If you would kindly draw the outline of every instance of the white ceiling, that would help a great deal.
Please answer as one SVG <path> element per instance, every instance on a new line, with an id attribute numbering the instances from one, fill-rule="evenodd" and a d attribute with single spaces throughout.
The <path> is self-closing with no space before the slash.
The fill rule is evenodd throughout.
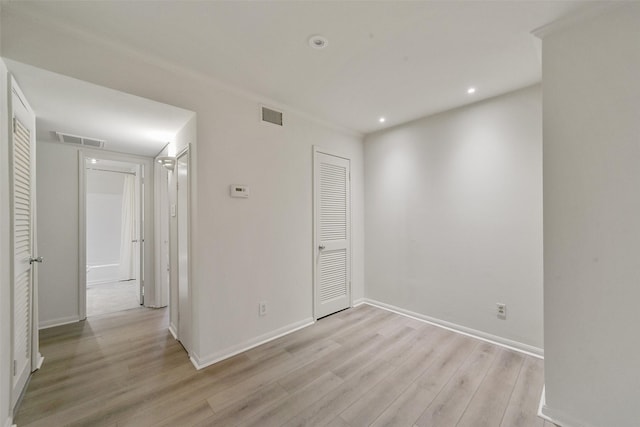
<path id="1" fill-rule="evenodd" d="M 5 58 L 5 63 L 16 79 L 37 115 L 37 127 L 36 132 L 39 141 L 58 142 L 55 131 L 91 138 L 107 140 L 103 149 L 145 156 L 155 156 L 193 116 L 193 112 L 176 107 L 142 98 L 9 60 Z"/>
<path id="2" fill-rule="evenodd" d="M 16 13 L 29 13 L 142 52 L 155 58 L 194 70 L 228 84 L 316 116 L 321 119 L 363 134 L 537 83 L 541 77 L 539 41 L 530 34 L 532 30 L 595 4 L 596 2 L 562 1 L 272 1 L 115 1 L 42 1 L 38 2 L 7 2 L 1 7 Z M 330 43 L 325 50 L 312 50 L 306 42 L 313 33 L 325 36 Z M 472 97 L 465 92 L 471 85 L 478 89 Z M 378 122 L 380 115 L 388 119 L 383 125 Z"/>

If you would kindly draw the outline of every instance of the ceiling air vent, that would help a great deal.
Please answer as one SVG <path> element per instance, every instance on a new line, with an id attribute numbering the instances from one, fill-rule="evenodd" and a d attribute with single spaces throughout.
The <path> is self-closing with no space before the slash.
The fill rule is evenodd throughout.
<path id="1" fill-rule="evenodd" d="M 262 109 L 262 121 L 274 124 L 276 125 L 283 126 L 283 113 L 266 107 L 262 106 L 261 111 Z"/>
<path id="2" fill-rule="evenodd" d="M 96 148 L 103 148 L 106 141 L 94 138 L 84 137 L 76 135 L 68 134 L 60 132 L 55 132 L 60 142 L 64 143 L 84 146 Z"/>

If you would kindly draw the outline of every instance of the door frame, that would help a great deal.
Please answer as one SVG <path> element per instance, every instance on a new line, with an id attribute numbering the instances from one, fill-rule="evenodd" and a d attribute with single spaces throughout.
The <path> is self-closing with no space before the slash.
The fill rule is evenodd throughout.
<path id="1" fill-rule="evenodd" d="M 154 238 L 153 173 L 153 159 L 144 157 L 83 148 L 78 150 L 78 278 L 78 308 L 79 320 L 86 320 L 86 287 L 87 281 L 86 260 L 86 160 L 93 158 L 100 160 L 124 162 L 138 165 L 140 173 L 140 195 L 139 199 L 140 233 L 139 258 L 140 262 L 138 276 L 141 288 L 145 295 L 144 306 L 154 306 L 155 296 L 155 290 L 147 285 L 154 283 Z"/>
<path id="2" fill-rule="evenodd" d="M 155 262 L 156 284 L 156 303 L 155 307 L 164 307 L 168 306 L 170 297 L 171 267 L 171 260 L 170 251 L 171 239 L 169 181 L 169 171 L 163 166 L 156 161 L 154 164 L 154 215 L 155 233 L 156 237 L 155 242 Z"/>
<path id="3" fill-rule="evenodd" d="M 317 198 L 319 173 L 316 169 L 316 159 L 318 154 L 324 154 L 344 159 L 349 162 L 349 174 L 351 171 L 351 158 L 347 155 L 337 150 L 330 150 L 314 145 L 312 152 L 312 248 L 312 263 L 313 267 L 312 272 L 312 317 L 317 321 L 318 319 L 316 307 L 317 273 L 317 258 L 319 254 L 319 244 L 320 242 L 318 234 L 318 211 Z M 349 215 L 347 219 L 350 232 L 348 245 L 349 253 L 349 262 L 350 264 L 348 282 L 349 280 L 349 306 L 353 307 L 352 271 L 353 259 L 352 216 L 352 202 L 351 179 L 349 176 Z"/>
<path id="4" fill-rule="evenodd" d="M 191 191 L 192 179 L 191 144 L 187 144 L 176 156 L 175 174 L 176 190 L 176 249 L 177 259 L 175 264 L 177 275 L 177 279 L 175 284 L 176 306 L 176 337 L 181 343 L 189 355 L 192 356 L 193 308 L 193 296 L 191 263 L 191 204 L 192 198 Z M 180 204 L 179 169 L 180 159 L 186 156 L 187 172 L 186 205 L 186 252 L 187 263 L 186 272 L 187 278 L 188 294 L 186 302 L 187 306 L 187 313 L 183 313 L 180 309 L 180 255 L 180 217 L 181 213 Z M 187 319 L 186 329 L 180 325 Z M 184 336 L 180 331 L 186 331 L 188 336 Z"/>

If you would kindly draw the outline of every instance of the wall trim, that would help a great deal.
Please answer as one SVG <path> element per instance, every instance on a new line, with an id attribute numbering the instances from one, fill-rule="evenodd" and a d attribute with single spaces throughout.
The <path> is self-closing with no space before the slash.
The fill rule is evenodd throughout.
<path id="1" fill-rule="evenodd" d="M 355 300 L 354 299 L 352 307 L 356 307 L 366 303 L 365 298 L 360 298 Z"/>
<path id="2" fill-rule="evenodd" d="M 175 340 L 178 340 L 177 333 L 177 331 L 175 325 L 171 323 L 169 326 L 169 331 Z"/>
<path id="3" fill-rule="evenodd" d="M 42 369 L 41 368 L 43 364 L 45 359 L 42 355 L 39 351 L 37 355 L 38 359 L 36 367 L 36 370 Z"/>
<path id="4" fill-rule="evenodd" d="M 544 359 L 544 350 L 540 348 L 508 339 L 456 324 L 414 312 L 395 306 L 367 298 L 364 298 L 364 303 L 373 306 L 411 318 L 464 335 L 490 343 L 505 348 L 532 356 L 537 358 Z"/>
<path id="5" fill-rule="evenodd" d="M 87 286 L 99 284 L 110 283 L 116 282 L 120 281 L 118 277 L 118 271 L 120 264 L 118 263 L 112 263 L 108 264 L 103 264 L 87 265 L 86 268 L 87 282 Z M 115 270 L 113 276 L 107 278 L 89 279 L 90 274 L 92 270 L 102 271 L 103 270 Z"/>
<path id="6" fill-rule="evenodd" d="M 43 321 L 39 322 L 39 330 L 41 330 L 64 325 L 78 322 L 82 319 L 77 315 L 72 315 L 74 316 L 69 316 L 61 318 Z"/>
<path id="7" fill-rule="evenodd" d="M 303 320 L 296 322 L 246 341 L 242 343 L 204 357 L 201 357 L 194 353 L 190 357 L 192 364 L 199 370 L 248 350 L 299 330 L 309 326 L 315 323 L 314 318 L 310 317 Z"/>

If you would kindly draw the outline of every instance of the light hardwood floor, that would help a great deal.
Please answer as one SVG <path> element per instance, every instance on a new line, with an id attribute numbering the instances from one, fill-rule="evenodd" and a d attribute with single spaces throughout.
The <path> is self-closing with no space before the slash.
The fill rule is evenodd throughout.
<path id="1" fill-rule="evenodd" d="M 138 309 L 95 317 L 85 322 L 48 329 L 41 332 L 41 351 L 46 358 L 42 369 L 34 374 L 16 418 L 17 426 L 352 426 L 441 426 L 552 427 L 535 416 L 543 381 L 543 364 L 540 360 L 367 305 L 362 305 L 325 318 L 309 327 L 238 355 L 200 371 L 194 369 L 182 348 L 168 333 L 168 310 Z"/>

